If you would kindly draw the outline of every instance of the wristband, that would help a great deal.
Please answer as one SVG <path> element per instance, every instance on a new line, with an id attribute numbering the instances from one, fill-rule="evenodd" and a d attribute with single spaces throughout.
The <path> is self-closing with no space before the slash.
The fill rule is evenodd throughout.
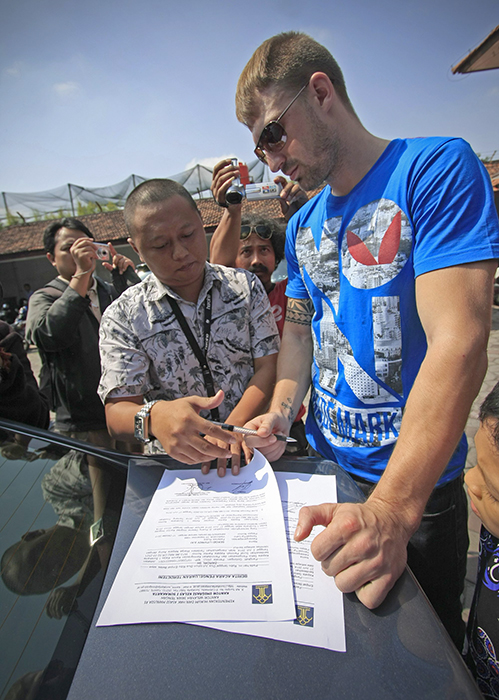
<path id="1" fill-rule="evenodd" d="M 91 271 L 91 268 L 87 269 L 89 270 L 83 271 L 72 276 L 71 279 L 77 278 L 81 277 Z"/>

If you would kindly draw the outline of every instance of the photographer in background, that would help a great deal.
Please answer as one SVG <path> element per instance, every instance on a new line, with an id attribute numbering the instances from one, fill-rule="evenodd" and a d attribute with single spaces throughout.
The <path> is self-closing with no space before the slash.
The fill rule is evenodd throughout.
<path id="1" fill-rule="evenodd" d="M 107 431 L 104 410 L 97 393 L 101 370 L 98 344 L 99 326 L 102 314 L 109 304 L 129 285 L 139 281 L 131 260 L 122 255 L 118 255 L 112 245 L 95 244 L 93 235 L 81 221 L 73 218 L 67 218 L 49 224 L 44 233 L 44 246 L 47 258 L 59 275 L 44 287 L 34 292 L 30 299 L 27 321 L 27 338 L 38 347 L 42 361 L 40 380 L 41 390 L 46 392 L 56 416 L 55 428 L 58 432 L 105 447 L 115 447 Z M 113 275 L 114 287 L 94 275 L 99 252 L 105 255 L 106 251 L 110 262 L 102 262 Z"/>
<path id="2" fill-rule="evenodd" d="M 225 194 L 239 174 L 239 169 L 233 165 L 231 159 L 224 159 L 214 167 L 211 190 L 215 199 L 225 210 L 219 225 L 213 234 L 210 245 L 210 263 L 245 269 L 259 277 L 268 295 L 273 314 L 281 338 L 283 330 L 287 303 L 286 293 L 287 278 L 273 283 L 272 275 L 284 257 L 285 235 L 284 226 L 276 219 L 265 218 L 257 214 L 242 216 L 242 202 L 238 204 L 227 204 Z M 276 177 L 274 181 L 282 186 L 279 200 L 284 218 L 288 220 L 308 199 L 307 195 L 297 183 L 288 182 L 282 177 Z M 302 419 L 306 411 L 303 403 L 291 428 L 290 436 L 297 440 L 296 444 L 288 444 L 286 450 L 287 454 L 306 455 L 308 446 Z"/>

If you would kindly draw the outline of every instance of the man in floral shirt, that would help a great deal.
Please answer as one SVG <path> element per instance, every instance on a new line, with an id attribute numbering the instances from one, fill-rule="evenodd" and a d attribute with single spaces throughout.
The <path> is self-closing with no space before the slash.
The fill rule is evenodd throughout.
<path id="1" fill-rule="evenodd" d="M 156 403 L 146 406 L 147 432 L 154 438 L 149 451 L 165 451 L 173 457 L 188 464 L 202 463 L 205 473 L 213 459 L 218 459 L 218 474 L 225 475 L 226 458 L 232 458 L 232 472 L 237 473 L 240 462 L 240 445 L 232 434 L 212 424 L 204 416 L 242 426 L 267 406 L 275 380 L 275 367 L 279 344 L 278 334 L 265 290 L 258 279 L 250 273 L 207 263 L 207 243 L 202 221 L 194 201 L 186 190 L 174 181 L 157 179 L 142 183 L 129 195 L 124 213 L 131 244 L 152 272 L 142 283 L 127 291 L 107 310 L 102 319 L 100 347 L 103 372 L 98 393 L 105 404 L 108 427 L 112 435 L 121 439 L 133 436 L 137 413 L 145 401 Z M 186 324 L 194 339 L 188 339 L 182 321 Z"/>

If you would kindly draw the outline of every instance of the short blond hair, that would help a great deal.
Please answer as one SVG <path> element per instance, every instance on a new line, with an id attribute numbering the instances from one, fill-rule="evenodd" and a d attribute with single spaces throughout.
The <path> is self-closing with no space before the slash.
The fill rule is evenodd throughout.
<path id="1" fill-rule="evenodd" d="M 236 92 L 236 115 L 239 121 L 249 126 L 258 116 L 258 94 L 272 85 L 289 92 L 297 91 L 307 83 L 313 73 L 322 72 L 328 76 L 341 100 L 350 111 L 355 113 L 348 96 L 342 71 L 334 58 L 326 48 L 304 33 L 294 32 L 285 32 L 266 40 L 255 52 L 243 70 L 239 79 Z"/>

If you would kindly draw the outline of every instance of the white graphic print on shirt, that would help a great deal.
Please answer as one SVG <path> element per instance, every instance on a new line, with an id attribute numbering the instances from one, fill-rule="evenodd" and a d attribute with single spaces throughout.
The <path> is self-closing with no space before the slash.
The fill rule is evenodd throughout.
<path id="1" fill-rule="evenodd" d="M 366 370 L 355 357 L 351 342 L 336 322 L 340 302 L 341 280 L 345 278 L 356 290 L 372 290 L 392 281 L 403 268 L 412 250 L 412 231 L 407 217 L 395 203 L 385 199 L 362 206 L 349 222 L 341 244 L 341 269 L 338 240 L 343 217 L 335 217 L 325 220 L 318 251 L 309 227 L 297 231 L 296 252 L 304 281 L 315 300 L 316 312 L 313 337 L 318 386 L 328 392 L 315 397 L 315 410 L 321 413 L 320 421 L 329 440 L 334 444 L 340 435 L 343 445 L 345 438 L 370 444 L 378 444 L 392 441 L 397 435 L 401 416 L 399 410 L 381 412 L 367 406 L 398 402 L 402 399 L 402 340 L 399 295 L 371 296 L 371 323 L 363 323 L 362 327 L 373 335 L 363 338 L 363 348 L 372 347 L 374 372 Z M 341 367 L 345 382 L 356 398 L 366 406 L 365 410 L 347 407 L 330 397 L 338 395 L 337 384 Z M 320 293 L 321 308 L 317 308 L 317 289 Z M 357 336 L 362 330 L 359 322 L 355 329 Z"/>

